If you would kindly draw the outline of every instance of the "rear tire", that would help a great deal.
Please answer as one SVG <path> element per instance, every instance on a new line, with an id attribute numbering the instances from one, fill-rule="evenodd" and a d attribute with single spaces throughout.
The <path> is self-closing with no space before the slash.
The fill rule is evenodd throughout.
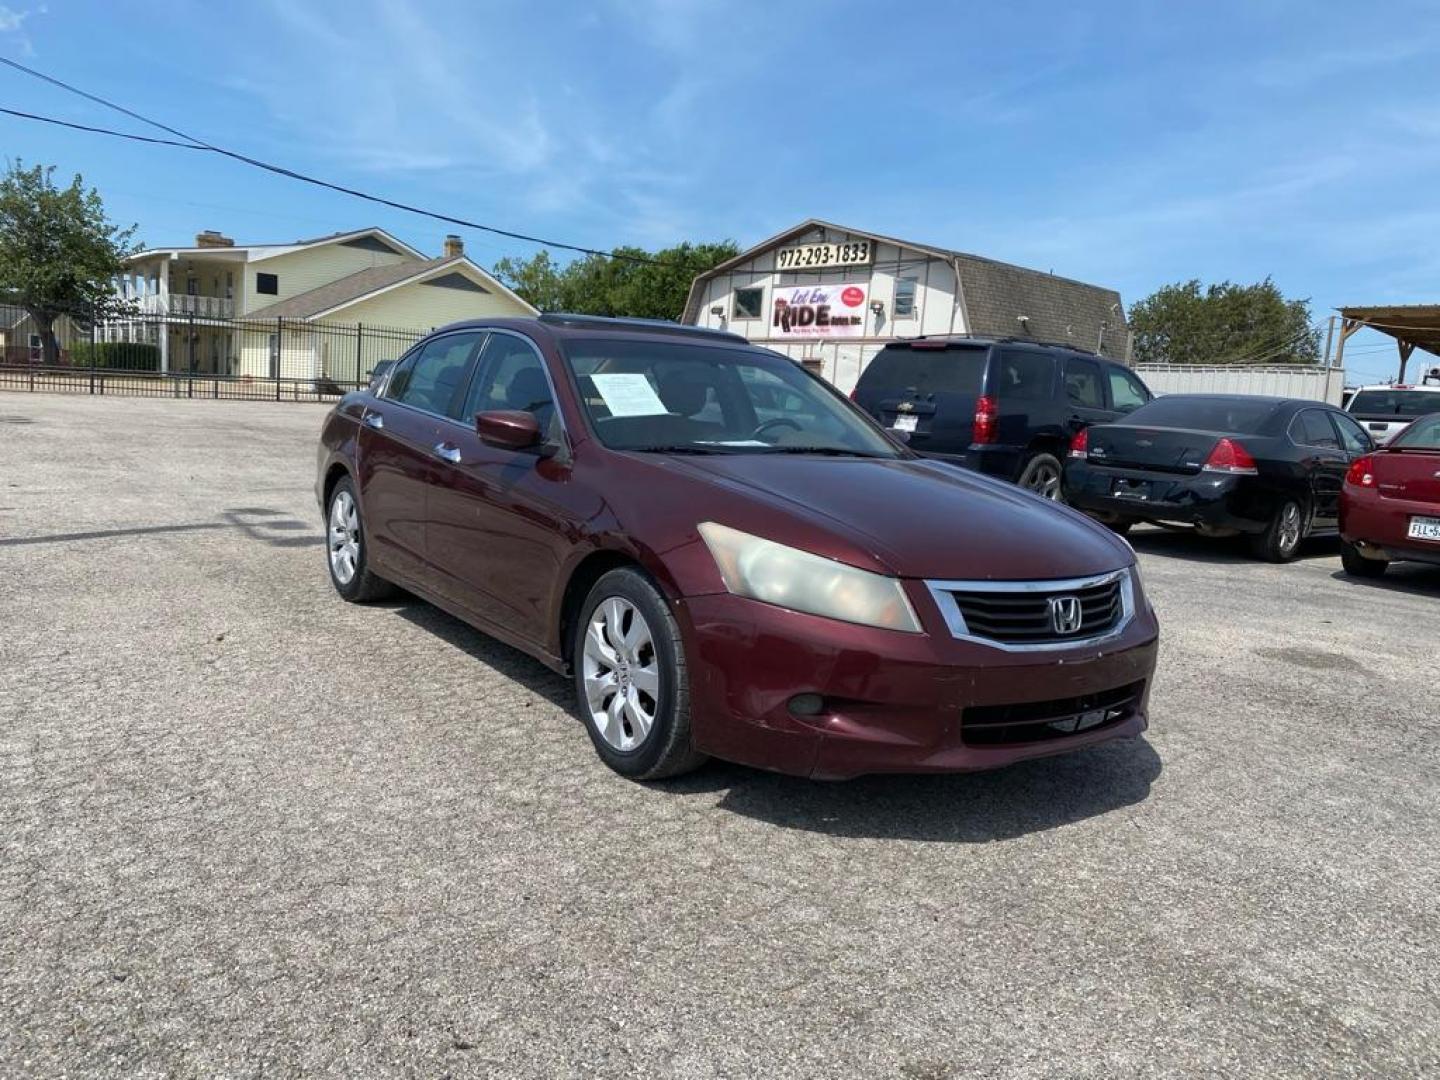
<path id="1" fill-rule="evenodd" d="M 341 597 L 352 603 L 362 603 L 387 598 L 395 593 L 395 587 L 368 569 L 368 546 L 363 519 L 352 481 L 347 475 L 339 480 L 330 493 L 326 508 L 326 544 L 327 564 L 332 584 Z"/>
<path id="2" fill-rule="evenodd" d="M 1061 501 L 1061 479 L 1062 467 L 1060 461 L 1054 456 L 1048 453 L 1040 452 L 1030 458 L 1017 481 L 1017 485 L 1036 494 L 1053 501 Z"/>
<path id="3" fill-rule="evenodd" d="M 679 627 L 662 595 L 641 571 L 629 567 L 612 570 L 599 579 L 588 594 L 575 627 L 572 655 L 577 706 L 599 757 L 614 771 L 633 780 L 650 780 L 679 775 L 699 767 L 708 759 L 692 746 L 688 672 Z"/>
<path id="4" fill-rule="evenodd" d="M 1251 550 L 1258 557 L 1274 563 L 1286 563 L 1295 558 L 1306 534 L 1304 509 L 1298 500 L 1287 498 L 1281 501 L 1265 530 L 1250 537 Z"/>
<path id="5" fill-rule="evenodd" d="M 1384 575 L 1389 565 L 1389 560 L 1379 560 L 1367 558 L 1361 554 L 1354 544 L 1341 540 L 1341 558 L 1344 571 L 1351 576 L 1367 578 L 1377 578 Z"/>

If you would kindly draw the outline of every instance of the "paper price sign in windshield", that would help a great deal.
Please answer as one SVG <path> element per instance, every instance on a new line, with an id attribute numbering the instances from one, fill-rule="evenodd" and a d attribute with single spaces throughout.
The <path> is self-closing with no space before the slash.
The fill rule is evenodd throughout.
<path id="1" fill-rule="evenodd" d="M 664 414 L 668 411 L 645 374 L 639 373 L 609 373 L 592 375 L 591 380 L 612 416 L 650 416 Z"/>

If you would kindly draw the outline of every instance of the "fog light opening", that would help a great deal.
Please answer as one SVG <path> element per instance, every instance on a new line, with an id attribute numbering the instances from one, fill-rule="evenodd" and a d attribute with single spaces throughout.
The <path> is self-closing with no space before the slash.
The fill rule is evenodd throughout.
<path id="1" fill-rule="evenodd" d="M 825 708 L 825 701 L 821 695 L 813 693 L 802 693 L 794 696 L 788 700 L 788 709 L 793 715 L 809 717 L 821 714 Z"/>

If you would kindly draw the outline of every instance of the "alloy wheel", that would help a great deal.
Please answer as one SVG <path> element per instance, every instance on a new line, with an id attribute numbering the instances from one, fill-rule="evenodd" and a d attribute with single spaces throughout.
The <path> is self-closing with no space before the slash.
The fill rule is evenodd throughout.
<path id="1" fill-rule="evenodd" d="M 633 751 L 643 743 L 655 723 L 661 683 L 659 662 L 651 630 L 638 608 L 624 597 L 612 596 L 601 601 L 594 609 L 583 640 L 583 682 L 587 708 L 597 731 L 609 746 L 621 751 Z"/>
<path id="2" fill-rule="evenodd" d="M 353 497 L 348 490 L 340 490 L 332 501 L 329 519 L 329 557 L 332 573 L 339 584 L 348 585 L 355 576 L 360 552 L 360 539 L 358 513 Z"/>
<path id="3" fill-rule="evenodd" d="M 1294 551 L 1300 542 L 1302 529 L 1302 516 L 1299 506 L 1293 502 L 1288 502 L 1282 507 L 1278 531 L 1278 546 L 1281 552 L 1288 554 Z"/>
<path id="4" fill-rule="evenodd" d="M 1039 463 L 1034 469 L 1031 475 L 1027 478 L 1026 489 L 1047 499 L 1055 500 L 1059 498 L 1061 478 L 1059 470 L 1047 463 Z"/>

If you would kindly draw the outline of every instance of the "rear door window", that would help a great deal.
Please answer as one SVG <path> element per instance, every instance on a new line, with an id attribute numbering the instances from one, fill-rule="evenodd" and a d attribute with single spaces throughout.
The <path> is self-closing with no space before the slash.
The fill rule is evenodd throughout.
<path id="1" fill-rule="evenodd" d="M 1065 363 L 1065 388 L 1068 401 L 1072 404 L 1083 407 L 1099 409 L 1105 408 L 1105 399 L 1102 384 L 1100 367 L 1095 361 L 1077 357 L 1068 357 Z"/>
<path id="2" fill-rule="evenodd" d="M 446 334 L 429 341 L 420 349 L 413 362 L 408 360 L 394 373 L 385 395 L 406 405 L 442 416 L 448 415 L 457 392 L 462 388 L 471 355 L 478 341 L 484 336 L 480 333 Z"/>
<path id="3" fill-rule="evenodd" d="M 1299 413 L 1291 423 L 1290 428 L 1292 439 L 1299 444 L 1315 447 L 1338 450 L 1340 446 L 1338 436 L 1326 413 L 1318 409 L 1306 409 Z"/>
<path id="4" fill-rule="evenodd" d="M 1109 367 L 1108 376 L 1113 407 L 1118 412 L 1127 413 L 1147 403 L 1151 399 L 1147 389 L 1140 380 L 1124 369 L 1117 367 Z"/>
<path id="5" fill-rule="evenodd" d="M 990 393 L 1005 398 L 1049 400 L 1054 394 L 1055 361 L 1052 356 L 1021 349 L 1002 349 L 990 383 Z"/>

